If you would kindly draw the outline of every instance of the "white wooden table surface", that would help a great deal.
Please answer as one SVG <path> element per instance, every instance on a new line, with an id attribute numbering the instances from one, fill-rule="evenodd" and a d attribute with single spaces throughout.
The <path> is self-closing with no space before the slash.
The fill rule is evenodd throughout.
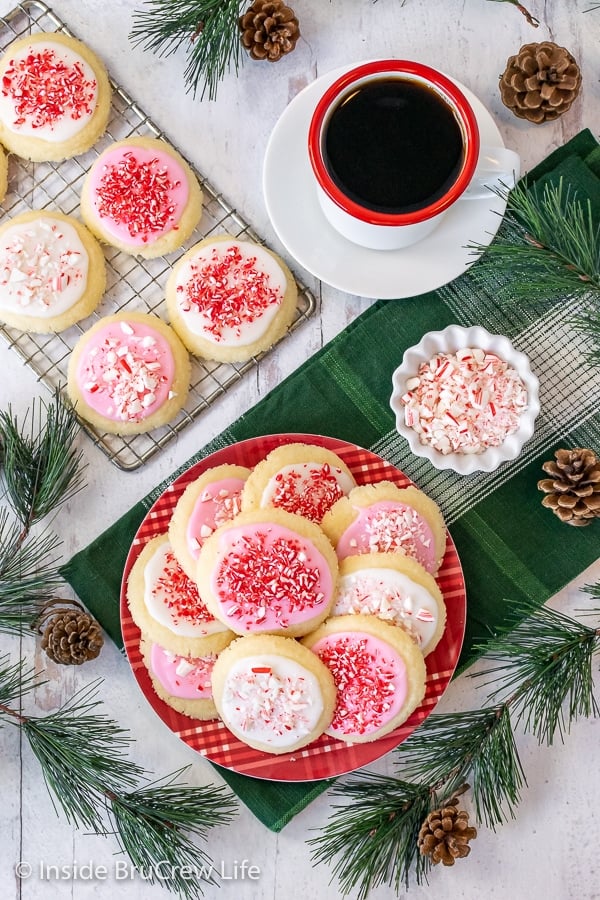
<path id="1" fill-rule="evenodd" d="M 194 100 L 183 88 L 184 52 L 162 60 L 131 45 L 127 37 L 140 0 L 55 0 L 54 11 L 104 58 L 111 72 L 208 178 L 243 214 L 318 295 L 317 314 L 250 376 L 138 473 L 121 473 L 82 435 L 81 446 L 89 463 L 86 490 L 52 523 L 63 540 L 61 551 L 66 559 L 89 542 L 162 479 L 344 327 L 372 302 L 321 285 L 284 253 L 269 222 L 261 189 L 262 160 L 269 134 L 289 101 L 310 81 L 338 66 L 374 56 L 406 56 L 437 66 L 467 84 L 491 112 L 507 145 L 519 151 L 526 171 L 585 126 L 600 134 L 600 10 L 585 12 L 592 0 L 525 0 L 542 25 L 534 30 L 511 4 L 481 0 L 294 0 L 303 35 L 294 53 L 275 65 L 247 62 L 237 78 L 233 72 L 221 83 L 216 102 Z M 482 828 L 470 856 L 450 870 L 434 869 L 428 886 L 411 886 L 407 895 L 415 900 L 444 896 L 473 899 L 511 896 L 515 900 L 589 900 L 600 897 L 600 867 L 596 827 L 600 785 L 598 721 L 578 721 L 563 745 L 540 748 L 532 737 L 519 737 L 518 744 L 528 781 L 516 818 L 494 832 Z M 160 887 L 151 888 L 138 877 L 119 877 L 113 841 L 73 830 L 54 810 L 37 764 L 15 727 L 0 729 L 0 897 L 5 898 L 86 898 L 100 895 L 130 900 L 167 895 Z M 226 876 L 220 888 L 207 887 L 205 896 L 251 900 L 329 897 L 338 893 L 326 866 L 312 867 L 306 839 L 324 824 L 332 804 L 326 793 L 276 835 L 264 828 L 242 804 L 234 825 L 211 832 L 207 850 Z M 47 683 L 35 692 L 39 713 L 54 710 L 78 688 L 99 677 L 106 710 L 133 733 L 135 761 L 160 775 L 190 763 L 189 779 L 197 784 L 219 779 L 214 770 L 164 728 L 141 696 L 125 660 L 108 640 L 99 659 L 80 668 L 57 667 L 35 650 L 34 641 L 0 636 L 0 651 L 16 659 L 20 651 L 46 673 Z M 548 39 L 566 46 L 579 61 L 583 74 L 583 92 L 572 109 L 555 123 L 536 127 L 514 117 L 501 103 L 496 82 L 508 59 L 524 43 Z M 0 408 L 9 402 L 21 418 L 35 396 L 48 397 L 47 391 L 4 343 L 0 343 Z M 461 676 L 449 689 L 438 710 L 471 709 L 482 701 L 471 680 Z M 600 580 L 600 561 L 552 601 L 560 610 L 573 611 L 582 605 L 581 586 Z M 231 877 L 243 860 L 260 871 L 257 879 Z M 20 859 L 32 865 L 31 877 L 20 880 L 13 870 Z M 371 768 L 384 774 L 394 772 L 389 756 Z M 374 900 L 395 896 L 391 888 L 381 887 L 370 894 Z M 90 880 L 76 875 L 82 865 L 101 873 Z M 2 15 L 13 7 L 11 0 L 0 0 Z M 57 879 L 51 866 L 66 867 Z"/>

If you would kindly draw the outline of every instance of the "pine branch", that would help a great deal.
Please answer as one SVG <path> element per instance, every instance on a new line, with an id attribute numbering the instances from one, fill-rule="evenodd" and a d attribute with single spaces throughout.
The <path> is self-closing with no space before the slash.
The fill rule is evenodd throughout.
<path id="1" fill-rule="evenodd" d="M 26 422 L 21 426 L 9 407 L 6 411 L 0 411 L 0 442 L 3 446 L 4 477 L 7 492 L 14 510 L 27 534 L 33 524 L 45 517 L 74 496 L 83 486 L 82 467 L 83 453 L 72 448 L 79 426 L 73 412 L 62 403 L 57 390 L 51 403 L 47 404 L 41 400 L 32 408 L 28 434 L 25 429 Z"/>
<path id="2" fill-rule="evenodd" d="M 571 186 L 565 186 L 562 177 L 557 185 L 545 184 L 541 190 L 535 185 L 528 187 L 520 182 L 510 193 L 503 189 L 497 194 L 508 201 L 501 230 L 488 247 L 472 243 L 467 246 L 480 256 L 476 265 L 470 270 L 474 278 L 484 280 L 501 276 L 496 288 L 502 299 L 508 302 L 535 302 L 552 300 L 557 298 L 593 295 L 597 302 L 600 297 L 600 223 L 595 223 L 590 200 L 580 201 Z"/>
<path id="3" fill-rule="evenodd" d="M 40 717 L 27 716 L 13 707 L 23 694 L 39 683 L 34 675 L 25 671 L 22 661 L 14 667 L 0 660 L 0 724 L 9 722 L 21 728 L 38 760 L 55 809 L 61 809 L 69 822 L 78 827 L 85 827 L 102 836 L 115 835 L 122 852 L 127 853 L 135 866 L 143 867 L 144 877 L 150 881 L 157 880 L 168 889 L 192 900 L 202 896 L 202 882 L 214 883 L 214 869 L 206 853 L 191 842 L 190 835 L 205 839 L 210 826 L 229 822 L 236 807 L 235 800 L 220 787 L 190 787 L 176 782 L 183 769 L 148 785 L 144 770 L 123 755 L 133 741 L 128 732 L 100 711 L 96 682 L 79 691 L 56 712 Z M 195 877 L 186 879 L 182 866 L 189 866 Z"/>
<path id="4" fill-rule="evenodd" d="M 420 884 L 429 869 L 429 861 L 419 854 L 417 844 L 419 828 L 430 810 L 436 806 L 437 800 L 427 787 L 368 772 L 362 772 L 359 779 L 339 783 L 332 790 L 333 795 L 346 798 L 349 802 L 343 805 L 333 805 L 334 812 L 319 836 L 307 842 L 315 847 L 312 857 L 316 863 L 332 863 L 335 858 L 339 857 L 333 868 L 333 875 L 339 877 L 339 888 L 344 896 L 357 889 L 358 900 L 365 900 L 371 890 L 384 883 L 394 887 L 398 894 L 402 885 L 408 886 L 410 873 L 414 865 L 416 882 Z"/>
<path id="5" fill-rule="evenodd" d="M 201 86 L 200 100 L 208 93 L 208 99 L 215 99 L 219 82 L 232 65 L 237 74 L 242 53 L 238 23 L 242 0 L 146 0 L 145 9 L 134 12 L 134 24 L 129 36 L 134 46 L 141 45 L 143 49 L 152 51 L 161 56 L 168 56 L 176 52 L 180 45 L 184 47 L 187 59 L 184 75 L 187 90 L 195 96 Z"/>
<path id="6" fill-rule="evenodd" d="M 538 27 L 540 23 L 538 19 L 531 15 L 531 13 L 517 0 L 495 0 L 495 2 L 508 2 L 516 6 L 519 11 L 524 15 L 528 23 L 534 27 Z"/>
<path id="7" fill-rule="evenodd" d="M 504 698 L 503 702 L 515 709 L 518 721 L 522 721 L 524 729 L 535 734 L 539 742 L 551 745 L 557 732 L 562 740 L 571 723 L 581 717 L 597 716 L 600 711 L 594 693 L 592 657 L 600 645 L 600 629 L 589 627 L 557 611 L 544 607 L 538 609 L 532 601 L 515 605 L 519 614 L 525 620 L 507 636 L 485 644 L 486 658 L 498 663 L 473 676 L 486 678 L 485 685 L 500 681 L 500 686 L 489 694 L 490 700 Z"/>

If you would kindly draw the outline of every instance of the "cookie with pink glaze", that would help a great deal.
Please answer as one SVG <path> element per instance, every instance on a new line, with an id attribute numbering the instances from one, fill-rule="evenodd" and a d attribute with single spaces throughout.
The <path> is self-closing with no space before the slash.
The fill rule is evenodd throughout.
<path id="1" fill-rule="evenodd" d="M 182 156 L 166 142 L 158 139 L 139 136 L 110 144 L 93 163 L 83 184 L 81 196 L 81 214 L 86 225 L 99 240 L 126 253 L 149 259 L 173 252 L 189 238 L 201 217 L 203 195 L 198 179 Z"/>
<path id="2" fill-rule="evenodd" d="M 0 61 L 0 142 L 10 151 L 21 157 L 35 161 L 58 161 L 82 154 L 91 148 L 105 131 L 110 112 L 111 89 L 104 63 L 84 44 L 62 32 L 32 34 L 16 40 L 6 49 Z"/>
<path id="3" fill-rule="evenodd" d="M 392 482 L 382 481 L 378 483 L 358 486 L 349 495 L 337 501 L 323 519 L 322 526 L 335 547 L 339 560 L 354 555 L 377 552 L 400 553 L 415 559 L 431 574 L 436 575 L 444 555 L 446 543 L 446 530 L 442 514 L 436 503 L 416 487 L 399 488 Z"/>
<path id="4" fill-rule="evenodd" d="M 329 668 L 336 686 L 337 702 L 332 721 L 325 733 L 347 743 L 362 743 L 374 741 L 392 731 L 403 723 L 420 704 L 425 694 L 426 669 L 422 653 L 406 632 L 371 615 L 350 615 L 331 618 L 301 641 Z"/>
<path id="5" fill-rule="evenodd" d="M 220 654 L 213 668 L 212 679 L 213 698 L 221 720 L 237 738 L 256 750 L 274 754 L 288 753 L 305 746 L 320 736 L 331 721 L 336 701 L 336 692 L 333 678 L 325 665 L 301 643 L 290 638 L 272 635 L 247 635 L 236 640 Z"/>
<path id="6" fill-rule="evenodd" d="M 425 657 L 435 648 L 443 635 L 446 621 L 446 609 L 442 593 L 435 579 L 415 559 L 396 553 L 374 553 L 347 557 L 341 561 L 334 604 L 330 616 L 362 614 L 375 616 L 389 624 L 403 628 L 415 642 Z"/>
<path id="7" fill-rule="evenodd" d="M 131 617 L 146 638 L 161 645 L 165 649 L 182 656 L 203 656 L 209 653 L 218 653 L 231 641 L 233 634 L 210 613 L 199 593 L 196 583 L 187 577 L 179 565 L 172 551 L 167 533 L 150 539 L 139 554 L 129 574 L 126 591 Z"/>
<path id="8" fill-rule="evenodd" d="M 213 700 L 211 678 L 214 665 L 218 654 L 210 653 L 197 657 L 181 655 L 166 649 L 158 644 L 143 638 L 140 643 L 140 647 L 145 665 L 148 670 L 155 692 L 166 704 L 181 713 L 195 719 L 206 720 L 218 718 L 217 710 Z"/>
<path id="9" fill-rule="evenodd" d="M 251 470 L 245 467 L 231 464 L 225 464 L 208 469 L 188 485 L 177 502 L 169 524 L 169 538 L 173 551 L 185 573 L 191 578 L 195 579 L 198 556 L 203 543 L 217 528 L 234 518 L 241 510 L 241 492 Z"/>
<path id="10" fill-rule="evenodd" d="M 341 458 L 331 450 L 313 444 L 297 442 L 278 447 L 271 451 L 264 460 L 257 464 L 246 482 L 242 495 L 242 510 L 271 507 L 280 508 L 320 523 L 326 513 L 338 499 L 347 495 L 356 485 L 353 475 Z"/>
<path id="11" fill-rule="evenodd" d="M 38 211 L 26 211 L 0 225 L 0 321 L 21 331 L 48 334 L 62 331 L 90 315 L 97 307 L 104 293 L 106 282 L 106 267 L 103 253 L 97 241 L 79 221 L 60 212 Z"/>
<path id="12" fill-rule="evenodd" d="M 268 349 L 285 334 L 295 316 L 297 300 L 297 285 L 290 270 L 280 257 L 262 245 L 224 235 L 201 240 L 175 263 L 166 287 L 166 299 L 170 322 L 190 351 L 203 358 L 227 363 L 246 361 Z"/>
<path id="13" fill-rule="evenodd" d="M 207 538 L 200 551 L 196 579 L 208 609 L 229 628 L 239 634 L 262 633 L 295 636 L 307 634 L 326 618 L 332 606 L 338 567 L 336 555 L 330 543 L 318 525 L 298 515 L 271 508 L 241 513 Z"/>
<path id="14" fill-rule="evenodd" d="M 140 434 L 162 426 L 171 421 L 185 404 L 189 389 L 191 370 L 189 355 L 171 328 L 157 316 L 147 313 L 121 312 L 100 319 L 80 337 L 71 354 L 69 362 L 67 387 L 69 398 L 80 416 L 101 431 L 123 435 Z"/>

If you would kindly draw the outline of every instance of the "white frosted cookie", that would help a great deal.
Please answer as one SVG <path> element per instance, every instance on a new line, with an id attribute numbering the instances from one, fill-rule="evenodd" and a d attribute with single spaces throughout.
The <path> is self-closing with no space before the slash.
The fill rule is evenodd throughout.
<path id="1" fill-rule="evenodd" d="M 319 524 L 326 513 L 337 500 L 346 495 L 357 485 L 344 461 L 332 451 L 316 445 L 298 442 L 278 447 L 271 451 L 266 458 L 255 466 L 245 485 L 242 495 L 242 510 L 247 510 L 272 506 L 301 515 Z"/>
<path id="2" fill-rule="evenodd" d="M 4 201 L 8 188 L 8 160 L 7 155 L 2 147 L 0 145 L 0 202 Z"/>
<path id="3" fill-rule="evenodd" d="M 10 151 L 21 157 L 35 161 L 58 161 L 82 154 L 91 148 L 105 131 L 110 112 L 111 88 L 104 65 L 86 44 L 62 33 L 54 32 L 33 34 L 16 40 L 7 48 L 0 60 L 0 142 Z"/>
<path id="4" fill-rule="evenodd" d="M 351 615 L 331 618 L 302 641 L 329 669 L 333 676 L 337 692 L 337 702 L 331 725 L 326 729 L 326 733 L 347 743 L 363 743 L 372 741 L 384 736 L 402 724 L 420 704 L 425 694 L 426 669 L 422 653 L 406 632 L 371 615 Z"/>
<path id="5" fill-rule="evenodd" d="M 163 140 L 140 136 L 113 143 L 104 150 L 91 166 L 83 185 L 81 197 L 81 214 L 86 225 L 98 239 L 126 253 L 149 259 L 173 252 L 183 244 L 192 233 L 202 214 L 202 191 L 197 178 L 187 163 L 177 151 Z"/>
<path id="6" fill-rule="evenodd" d="M 206 539 L 199 553 L 196 579 L 208 609 L 229 628 L 239 634 L 266 633 L 296 636 L 308 633 L 327 617 L 332 605 L 338 566 L 335 552 L 319 526 L 298 515 L 272 508 L 241 513 Z"/>
<path id="7" fill-rule="evenodd" d="M 165 703 L 181 713 L 195 719 L 204 720 L 217 719 L 218 715 L 212 696 L 212 670 L 218 654 L 209 652 L 203 656 L 194 657 L 177 654 L 143 637 L 140 646 L 145 666 L 148 670 L 155 692 Z"/>
<path id="8" fill-rule="evenodd" d="M 198 556 L 203 543 L 217 528 L 234 518 L 241 510 L 240 496 L 245 482 L 251 471 L 246 467 L 230 464 L 225 464 L 210 468 L 189 484 L 177 502 L 169 523 L 169 538 L 174 552 L 183 570 L 190 578 L 195 579 Z"/>
<path id="9" fill-rule="evenodd" d="M 435 579 L 414 559 L 397 553 L 374 553 L 347 557 L 341 561 L 334 604 L 330 616 L 357 614 L 374 615 L 389 624 L 401 627 L 410 635 L 425 657 L 435 648 L 443 635 L 446 621 L 446 609 L 442 593 Z"/>
<path id="10" fill-rule="evenodd" d="M 131 617 L 146 638 L 161 645 L 165 649 L 182 656 L 203 656 L 207 654 L 220 652 L 232 639 L 232 633 L 209 612 L 198 591 L 197 585 L 187 577 L 179 565 L 172 551 L 167 533 L 150 539 L 139 554 L 129 574 L 126 591 Z"/>
<path id="11" fill-rule="evenodd" d="M 400 553 L 414 558 L 431 574 L 435 575 L 439 569 L 445 552 L 446 540 L 446 530 L 442 514 L 436 503 L 416 487 L 399 488 L 392 482 L 382 481 L 377 483 L 359 486 L 335 503 L 322 522 L 323 529 L 334 545 L 339 559 L 358 554 L 378 552 Z"/>
<path id="12" fill-rule="evenodd" d="M 201 240 L 176 262 L 167 283 L 166 298 L 170 322 L 190 351 L 203 358 L 224 362 L 245 361 L 268 349 L 284 335 L 294 318 L 297 300 L 297 286 L 292 274 L 281 258 L 263 246 L 226 235 Z"/>
<path id="13" fill-rule="evenodd" d="M 191 366 L 187 352 L 172 329 L 158 317 L 149 313 L 121 312 L 100 319 L 80 337 L 71 354 L 69 362 L 67 388 L 69 397 L 81 417 L 102 431 L 124 435 L 143 433 L 166 424 L 172 420 L 185 403 L 189 389 Z"/>
<path id="14" fill-rule="evenodd" d="M 104 256 L 98 243 L 83 225 L 74 218 L 58 212 L 40 211 L 28 211 L 18 215 L 0 225 L 0 321 L 23 331 L 39 333 L 53 333 L 62 331 L 91 314 L 97 307 L 104 293 L 106 284 L 106 268 Z"/>
<path id="15" fill-rule="evenodd" d="M 249 635 L 235 640 L 219 656 L 213 668 L 212 679 L 213 696 L 220 718 L 234 735 L 254 749 L 274 754 L 288 753 L 305 746 L 320 736 L 331 721 L 336 700 L 336 694 L 333 679 L 327 668 L 317 657 L 295 640 L 273 635 Z"/>

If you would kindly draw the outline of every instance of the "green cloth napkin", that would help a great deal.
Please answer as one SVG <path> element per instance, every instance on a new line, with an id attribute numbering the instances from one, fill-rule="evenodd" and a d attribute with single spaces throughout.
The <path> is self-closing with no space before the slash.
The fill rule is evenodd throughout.
<path id="1" fill-rule="evenodd" d="M 449 286 L 424 295 L 399 301 L 378 301 L 277 387 L 64 566 L 62 574 L 116 643 L 120 645 L 119 602 L 121 575 L 134 534 L 153 502 L 179 473 L 203 456 L 230 443 L 268 433 L 296 432 L 331 435 L 369 448 L 403 470 L 441 505 L 464 570 L 468 602 L 466 635 L 458 670 L 463 670 L 477 655 L 476 644 L 510 625 L 505 599 L 532 598 L 541 605 L 600 556 L 600 536 L 596 522 L 586 529 L 567 527 L 541 505 L 536 481 L 543 476 L 541 465 L 558 446 L 600 446 L 600 417 L 592 400 L 600 395 L 599 373 L 573 361 L 574 336 L 568 333 L 559 309 L 552 309 L 535 319 L 527 310 L 501 308 L 495 300 L 493 284 L 487 291 L 467 272 Z M 541 383 L 542 410 L 533 436 L 516 462 L 503 464 L 497 472 L 463 477 L 433 469 L 427 461 L 412 456 L 405 441 L 397 435 L 389 402 L 392 372 L 399 363 L 405 348 L 419 341 L 424 333 L 453 323 L 480 324 L 497 333 L 503 333 L 528 354 Z M 268 828 L 277 832 L 332 782 L 283 783 L 258 780 L 219 768 L 220 773 L 239 797 Z M 562 176 L 583 197 L 592 199 L 600 217 L 600 147 L 587 129 L 549 157 L 526 177 L 529 184 Z"/>

